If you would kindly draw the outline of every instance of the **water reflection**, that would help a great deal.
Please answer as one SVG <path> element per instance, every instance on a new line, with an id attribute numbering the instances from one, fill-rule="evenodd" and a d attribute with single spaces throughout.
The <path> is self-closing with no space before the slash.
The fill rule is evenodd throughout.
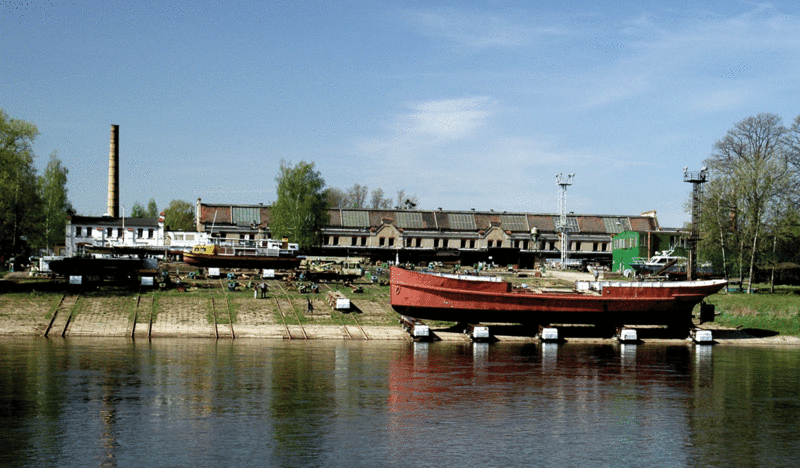
<path id="1" fill-rule="evenodd" d="M 298 466 L 517 465 L 530 463 L 580 465 L 795 465 L 800 458 L 796 422 L 800 416 L 800 350 L 689 345 L 610 344 L 388 343 L 161 340 L 134 343 L 124 340 L 7 340 L 0 342 L 0 438 L 4 443 L 0 466 L 129 466 L 160 465 L 183 466 L 253 465 Z"/>

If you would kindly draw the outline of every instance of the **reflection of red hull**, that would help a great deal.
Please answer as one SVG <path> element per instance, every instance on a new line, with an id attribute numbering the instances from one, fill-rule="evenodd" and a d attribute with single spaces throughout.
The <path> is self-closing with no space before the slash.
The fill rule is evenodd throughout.
<path id="1" fill-rule="evenodd" d="M 296 257 L 262 256 L 264 255 L 236 255 L 214 254 L 192 253 L 184 253 L 184 261 L 188 264 L 196 266 L 228 268 L 248 268 L 271 269 L 293 269 L 299 266 L 301 259 Z"/>
<path id="2" fill-rule="evenodd" d="M 401 313 L 418 318 L 474 323 L 485 322 L 527 323 L 646 324 L 675 324 L 689 320 L 693 308 L 706 297 L 721 290 L 727 283 L 723 280 L 715 280 L 690 282 L 658 282 L 638 283 L 616 282 L 578 282 L 576 291 L 544 292 L 527 289 L 515 290 L 509 282 L 489 281 L 488 278 L 445 276 L 420 273 L 393 267 L 391 271 L 391 302 L 394 309 Z"/>

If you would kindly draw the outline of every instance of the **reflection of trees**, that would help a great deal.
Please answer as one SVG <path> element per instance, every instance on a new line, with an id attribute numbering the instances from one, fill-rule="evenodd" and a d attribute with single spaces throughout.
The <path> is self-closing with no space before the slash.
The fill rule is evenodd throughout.
<path id="1" fill-rule="evenodd" d="M 331 420 L 334 409 L 332 380 L 319 377 L 328 373 L 333 369 L 332 356 L 320 355 L 312 345 L 294 349 L 292 353 L 282 353 L 275 357 L 273 369 L 272 408 L 275 422 L 274 426 L 275 454 L 278 460 L 312 463 L 323 456 L 322 441 L 320 435 L 325 432 L 326 422 Z"/>
<path id="2" fill-rule="evenodd" d="M 714 384 L 697 385 L 693 390 L 689 415 L 693 458 L 690 464 L 694 466 L 722 466 L 734 463 L 740 466 L 795 466 L 800 458 L 800 434 L 796 428 L 800 417 L 800 400 L 798 396 L 800 377 L 800 354 L 795 350 L 782 350 L 747 347 L 716 347 L 713 351 L 713 360 L 707 357 L 703 360 L 714 362 L 713 366 L 706 364 L 705 369 L 709 374 L 706 381 Z"/>
<path id="3" fill-rule="evenodd" d="M 50 351 L 51 347 L 47 341 L 42 345 L 27 340 L 15 342 L 5 342 L 3 352 L 0 356 L 0 392 L 3 396 L 0 408 L 0 440 L 4 441 L 0 456 L 0 464 L 7 466 L 31 464 L 36 461 L 31 454 L 43 453 L 56 457 L 60 448 L 58 442 L 62 429 L 54 422 L 58 420 L 64 404 L 62 394 L 59 390 L 64 384 L 55 369 L 65 367 L 66 359 L 64 355 L 53 355 Z M 21 361 L 17 358 L 23 354 L 26 358 Z"/>
<path id="4" fill-rule="evenodd" d="M 0 375 L 0 390 L 9 404 L 0 405 L 0 439 L 5 441 L 0 459 L 5 466 L 38 464 L 52 466 L 63 464 L 65 459 L 78 460 L 94 465 L 115 466 L 118 407 L 128 399 L 139 399 L 139 395 L 129 389 L 140 386 L 138 366 L 129 345 L 123 341 L 123 348 L 116 347 L 112 352 L 100 352 L 91 346 L 73 345 L 69 340 L 41 341 L 19 340 L 9 353 L 15 358 L 3 363 Z M 72 438 L 78 438 L 82 453 L 73 453 L 64 443 Z M 102 346 L 109 342 L 101 340 L 91 344 Z M 17 354 L 25 355 L 25 359 L 19 359 Z"/>

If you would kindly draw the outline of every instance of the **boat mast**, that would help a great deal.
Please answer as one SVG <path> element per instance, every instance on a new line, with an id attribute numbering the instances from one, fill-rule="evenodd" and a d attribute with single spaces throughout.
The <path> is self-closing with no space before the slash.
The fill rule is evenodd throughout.
<path id="1" fill-rule="evenodd" d="M 566 179 L 562 179 L 562 174 L 556 174 L 557 185 L 560 186 L 558 203 L 560 216 L 559 224 L 556 228 L 560 232 L 561 244 L 561 269 L 565 269 L 568 257 L 569 241 L 566 208 L 566 197 L 567 187 L 571 185 L 574 177 L 574 173 L 570 173 Z"/>

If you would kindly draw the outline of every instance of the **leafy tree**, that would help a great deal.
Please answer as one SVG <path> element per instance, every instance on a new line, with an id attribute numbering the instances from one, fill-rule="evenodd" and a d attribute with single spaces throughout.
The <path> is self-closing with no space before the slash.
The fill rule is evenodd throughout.
<path id="1" fill-rule="evenodd" d="M 347 195 L 348 207 L 353 208 L 364 208 L 366 205 L 366 201 L 368 190 L 367 186 L 363 186 L 356 183 L 348 190 Z"/>
<path id="2" fill-rule="evenodd" d="M 195 220 L 195 213 L 194 206 L 189 202 L 181 200 L 172 200 L 164 211 L 165 219 L 165 229 L 175 231 L 193 231 L 196 229 Z"/>
<path id="3" fill-rule="evenodd" d="M 133 204 L 129 218 L 142 218 L 147 217 L 147 213 L 142 205 L 137 201 Z"/>
<path id="4" fill-rule="evenodd" d="M 155 201 L 152 197 L 148 203 L 146 210 L 139 201 L 134 202 L 129 217 L 132 218 L 155 218 L 159 217 L 159 212 Z"/>
<path id="5" fill-rule="evenodd" d="M 6 258 L 21 253 L 27 248 L 25 239 L 40 236 L 42 231 L 41 222 L 42 217 L 41 202 L 37 188 L 38 187 L 36 173 L 33 162 L 32 142 L 38 134 L 37 126 L 21 120 L 10 119 L 4 111 L 0 110 L 0 257 Z"/>
<path id="6" fill-rule="evenodd" d="M 385 197 L 384 191 L 380 188 L 376 188 L 371 192 L 369 206 L 373 209 L 391 209 L 392 199 Z"/>
<path id="7" fill-rule="evenodd" d="M 64 167 L 54 151 L 50 156 L 50 160 L 43 175 L 39 180 L 39 191 L 43 204 L 43 233 L 42 246 L 49 250 L 53 245 L 63 243 L 65 239 L 65 229 L 69 213 L 73 211 L 72 206 L 67 197 L 67 190 L 66 186 L 68 170 Z"/>
<path id="8" fill-rule="evenodd" d="M 146 214 L 146 217 L 152 218 L 156 218 L 159 217 L 159 213 L 156 202 L 152 197 L 148 203 Z"/>
<path id="9" fill-rule="evenodd" d="M 280 167 L 280 173 L 276 178 L 277 184 L 277 199 L 270 212 L 270 229 L 275 237 L 287 237 L 298 243 L 301 249 L 306 250 L 321 243 L 321 231 L 329 222 L 329 216 L 327 211 L 328 203 L 324 189 L 325 183 L 319 172 L 314 170 L 314 164 L 303 161 L 294 166 L 282 160 Z"/>
<path id="10" fill-rule="evenodd" d="M 787 162 L 788 162 L 791 175 L 789 196 L 795 206 L 800 206 L 800 114 L 794 120 L 792 124 L 785 133 L 783 142 L 785 147 Z"/>
<path id="11" fill-rule="evenodd" d="M 402 210 L 408 210 L 415 209 L 419 204 L 419 198 L 415 195 L 406 195 L 405 190 L 398 190 L 396 197 L 396 208 Z"/>
<path id="12" fill-rule="evenodd" d="M 745 263 L 749 265 L 749 277 L 752 284 L 755 265 L 759 251 L 759 244 L 765 223 L 774 222 L 778 212 L 782 195 L 788 192 L 789 184 L 789 173 L 785 148 L 786 129 L 782 126 L 780 117 L 774 114 L 759 114 L 736 123 L 733 129 L 729 130 L 725 137 L 714 145 L 714 151 L 706 163 L 730 191 L 729 200 L 738 235 L 739 259 L 739 279 L 743 280 Z M 745 255 L 749 248 L 749 260 Z"/>
<path id="13" fill-rule="evenodd" d="M 329 204 L 330 208 L 344 208 L 348 207 L 348 201 L 347 194 L 339 188 L 334 187 L 330 187 L 325 190 L 325 194 Z"/>

